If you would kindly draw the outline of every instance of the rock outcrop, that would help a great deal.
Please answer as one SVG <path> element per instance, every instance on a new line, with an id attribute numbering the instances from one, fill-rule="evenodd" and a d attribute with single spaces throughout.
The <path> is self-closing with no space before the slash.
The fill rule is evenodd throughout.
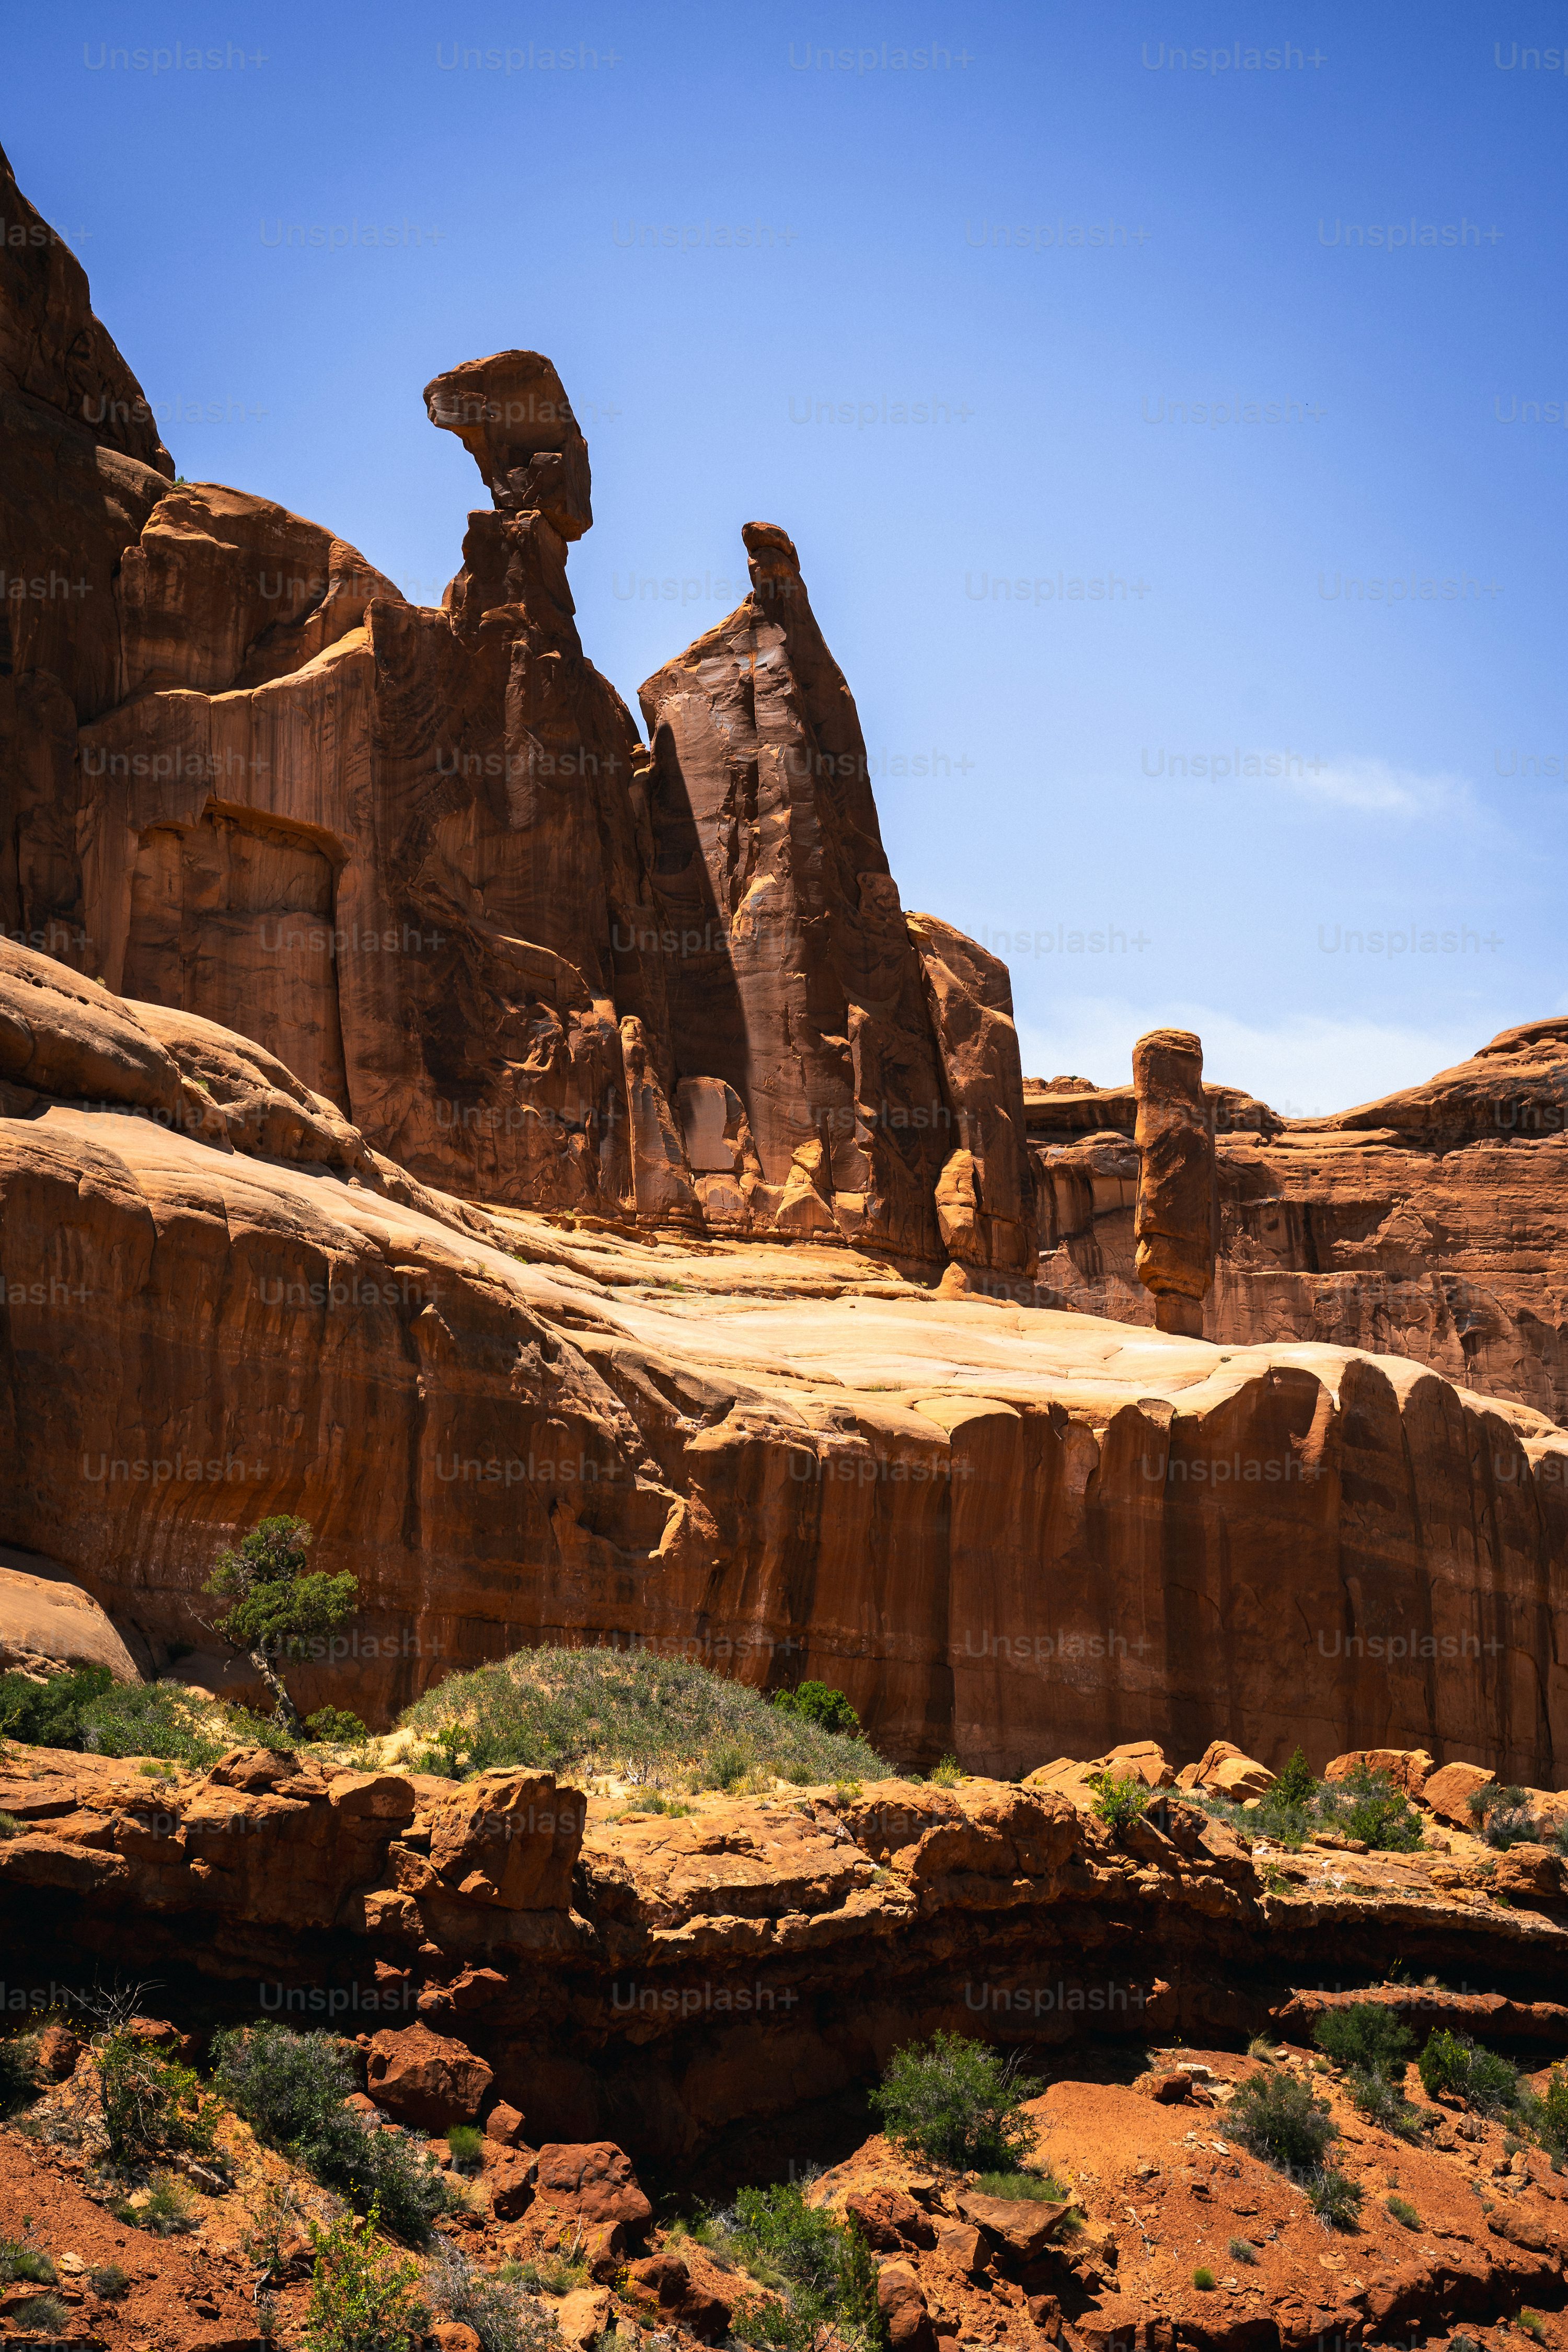
<path id="1" fill-rule="evenodd" d="M 1213 1139 L 1203 1090 L 1201 1042 L 1191 1031 L 1158 1030 L 1141 1037 L 1133 1050 L 1133 1079 L 1137 1107 L 1134 1134 L 1139 1167 L 1134 1223 L 1137 1276 L 1153 1297 L 1157 1329 L 1202 1337 L 1202 1303 L 1213 1276 Z"/>
<path id="2" fill-rule="evenodd" d="M 1214 1283 L 1205 1304 L 1204 1334 L 1221 1346 L 1298 1338 L 1408 1356 L 1463 1385 L 1532 1405 L 1557 1420 L 1568 1416 L 1568 1015 L 1506 1030 L 1470 1059 L 1419 1087 L 1331 1118 L 1287 1120 L 1232 1088 L 1205 1088 L 1215 1111 L 1218 1235 Z M 1131 1322 L 1152 1321 L 1152 1304 L 1135 1275 L 1135 1103 L 1131 1087 L 1070 1092 L 1027 1083 L 1026 1113 L 1038 1187 L 1039 1299 Z"/>

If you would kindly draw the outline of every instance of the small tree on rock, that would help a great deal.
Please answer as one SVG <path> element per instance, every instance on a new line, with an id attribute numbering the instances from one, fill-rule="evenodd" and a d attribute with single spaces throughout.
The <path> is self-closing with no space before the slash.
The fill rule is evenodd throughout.
<path id="1" fill-rule="evenodd" d="M 336 1576 L 306 1571 L 306 1554 L 312 1537 L 309 1524 L 295 1517 L 273 1516 L 259 1522 L 238 1544 L 221 1554 L 204 1591 L 231 1604 L 224 1615 L 210 1622 L 210 1630 L 237 1653 L 247 1656 L 274 1696 L 277 1721 L 289 1735 L 303 1736 L 304 1727 L 275 1662 L 307 1656 L 313 1643 L 338 1627 L 358 1604 L 358 1580 L 348 1571 Z"/>

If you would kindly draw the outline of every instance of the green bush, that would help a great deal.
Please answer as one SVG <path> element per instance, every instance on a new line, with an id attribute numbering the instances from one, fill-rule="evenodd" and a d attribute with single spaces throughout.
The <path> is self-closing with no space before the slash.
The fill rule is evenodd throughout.
<path id="1" fill-rule="evenodd" d="M 164 2057 L 124 2023 L 112 2031 L 95 2045 L 99 2098 L 109 2158 L 113 2165 L 134 2172 L 163 2158 L 182 2154 L 211 2158 L 214 2149 L 216 2116 L 194 2070 Z"/>
<path id="2" fill-rule="evenodd" d="M 127 2199 L 115 2203 L 110 2209 L 117 2220 L 161 2238 L 195 2231 L 200 2225 L 200 2217 L 188 2192 L 177 2179 L 165 2173 L 155 2175 L 145 2195 L 139 2200 Z"/>
<path id="3" fill-rule="evenodd" d="M 806 1680 L 794 1690 L 774 1693 L 772 1703 L 775 1707 L 836 1735 L 856 1739 L 862 1738 L 861 1721 L 846 1694 L 818 1680 Z"/>
<path id="4" fill-rule="evenodd" d="M 46 2087 L 38 2073 L 37 2041 L 34 2033 L 25 2031 L 0 2038 L 0 2117 L 12 2116 L 36 2100 Z"/>
<path id="5" fill-rule="evenodd" d="M 1316 1799 L 1320 1783 L 1309 1766 L 1303 1748 L 1298 1746 L 1291 1753 L 1267 1795 L 1278 1805 L 1304 1809 Z"/>
<path id="6" fill-rule="evenodd" d="M 92 2292 L 100 2298 L 112 2301 L 121 2299 L 128 2291 L 131 2284 L 130 2275 L 119 2263 L 111 2263 L 93 2266 L 88 2273 L 88 2283 Z"/>
<path id="7" fill-rule="evenodd" d="M 368 1728 L 357 1714 L 328 1706 L 317 1710 L 305 1719 L 305 1729 L 308 1738 L 315 1743 L 351 1746 L 359 1744 L 369 1737 Z"/>
<path id="8" fill-rule="evenodd" d="M 16 2314 L 29 2335 L 36 2336 L 62 2336 L 68 2332 L 71 2314 L 65 2302 L 56 2295 L 44 2295 L 34 2300 Z"/>
<path id="9" fill-rule="evenodd" d="M 1355 2002 L 1343 2009 L 1328 2011 L 1319 2017 L 1313 2028 L 1313 2042 L 1340 2067 L 1379 2077 L 1395 2086 L 1403 2082 L 1415 2039 L 1393 2009 L 1381 2003 Z"/>
<path id="10" fill-rule="evenodd" d="M 448 2127 L 446 2136 L 447 2145 L 454 2166 L 468 2171 L 477 2168 L 482 2161 L 485 2145 L 484 2135 L 475 2126 L 465 2125 L 455 2125 Z"/>
<path id="11" fill-rule="evenodd" d="M 1247 2239 L 1234 2236 L 1228 2242 L 1228 2253 L 1231 2260 L 1245 2266 L 1255 2266 L 1258 2259 L 1257 2251 Z M 1300 1755 L 1301 1751 L 1298 1749 L 1296 1753 Z"/>
<path id="12" fill-rule="evenodd" d="M 144 1755 L 204 1768 L 216 1761 L 224 1749 L 195 1706 L 179 1689 L 167 1685 L 118 1684 L 107 1667 L 91 1666 L 52 1674 L 41 1684 L 16 1672 L 0 1675 L 0 1733 L 31 1745 L 121 1757 Z"/>
<path id="13" fill-rule="evenodd" d="M 573 2261 L 556 2252 L 503 2263 L 498 2274 L 504 2284 L 520 2286 L 560 2297 L 588 2284 L 590 2273 L 587 2263 Z"/>
<path id="14" fill-rule="evenodd" d="M 1433 2032 L 1417 2060 L 1420 2079 L 1429 2097 L 1452 2095 L 1480 2114 L 1496 2116 L 1513 2109 L 1520 2102 L 1519 2071 L 1502 2056 L 1481 2048 L 1468 2038 L 1439 2028 Z"/>
<path id="15" fill-rule="evenodd" d="M 1092 1810 L 1099 1820 L 1121 1834 L 1143 1814 L 1150 1803 L 1152 1792 L 1140 1776 L 1102 1771 L 1091 1775 L 1089 1784 L 1093 1790 Z"/>
<path id="16" fill-rule="evenodd" d="M 691 1782 L 694 1789 L 711 1789 L 729 1793 L 754 1769 L 756 1759 L 751 1747 L 742 1741 L 723 1739 L 716 1742 L 704 1758 L 691 1769 Z"/>
<path id="17" fill-rule="evenodd" d="M 422 1695 L 399 1721 L 445 1752 L 439 1768 L 458 1778 L 499 1764 L 619 1774 L 640 1783 L 670 1783 L 728 1745 L 745 1750 L 747 1768 L 829 1783 L 840 1778 L 886 1779 L 891 1768 L 866 1745 L 771 1704 L 759 1693 L 690 1661 L 656 1656 L 646 1651 L 541 1647 L 447 1679 Z"/>
<path id="18" fill-rule="evenodd" d="M 731 2209 L 717 2218 L 721 2242 L 732 2251 L 759 2282 L 784 2297 L 786 2310 L 761 2322 L 766 2339 L 784 2346 L 811 2345 L 824 2328 L 869 2343 L 880 2342 L 882 2330 L 877 2303 L 877 2266 L 869 2247 L 858 2230 L 827 2212 L 808 2207 L 798 2184 L 740 2189 Z"/>
<path id="19" fill-rule="evenodd" d="M 1501 1786 L 1495 1780 L 1474 1789 L 1468 1801 L 1468 1809 L 1486 1844 L 1501 1852 L 1523 1843 L 1550 1843 L 1552 1832 L 1532 1814 L 1527 1791 L 1518 1785 Z"/>
<path id="20" fill-rule="evenodd" d="M 1214 2289 L 1216 2282 L 1213 2271 L 1204 2266 L 1199 2266 L 1193 2272 L 1193 2284 L 1195 2289 L 1205 2292 Z"/>
<path id="21" fill-rule="evenodd" d="M 1287 2073 L 1248 2076 L 1234 2095 L 1226 2115 L 1227 2131 L 1258 2158 L 1291 2174 L 1314 2174 L 1322 2169 L 1325 2150 L 1339 2135 L 1329 2107 L 1314 2097 L 1309 2086 Z"/>
<path id="22" fill-rule="evenodd" d="M 1036 2201 L 1059 2203 L 1070 2201 L 1071 2190 L 1051 2176 L 1025 2171 L 1009 2170 L 984 2173 L 977 2183 L 977 2194 L 1008 2201 Z"/>
<path id="23" fill-rule="evenodd" d="M 1320 2167 L 1308 2177 L 1305 2186 L 1308 2201 L 1315 2215 L 1331 2229 L 1349 2230 L 1355 2225 L 1365 2196 L 1362 2187 L 1335 2167 Z"/>
<path id="24" fill-rule="evenodd" d="M 1408 2200 L 1398 2194 L 1390 2194 L 1385 2200 L 1385 2209 L 1393 2219 L 1408 2231 L 1419 2231 L 1422 2225 L 1417 2210 Z"/>
<path id="25" fill-rule="evenodd" d="M 940 2030 L 927 2044 L 910 2044 L 893 2053 L 869 2102 L 889 2138 L 898 2147 L 933 2161 L 965 2169 L 1015 2171 L 1029 2150 L 1032 2136 L 1019 2112 L 1026 2102 L 1039 2094 L 1040 2084 L 1018 2073 L 1016 2058 L 1003 2058 L 984 2043 Z"/>
<path id="26" fill-rule="evenodd" d="M 1324 1825 L 1334 1826 L 1376 1851 L 1415 1851 L 1421 1846 L 1424 1826 L 1421 1815 L 1385 1774 L 1373 1772 L 1363 1763 L 1338 1783 L 1325 1785 L 1319 1794 L 1318 1811 Z"/>
<path id="27" fill-rule="evenodd" d="M 1568 2079 L 1560 2066 L 1553 2065 L 1535 2121 L 1538 2134 L 1543 2147 L 1553 2156 L 1561 2158 L 1568 2155 Z"/>
<path id="28" fill-rule="evenodd" d="M 58 2284 L 58 2274 L 53 2260 L 42 2250 L 24 2241 L 0 2241 L 0 2284 L 24 2283 L 51 2286 Z"/>
<path id="29" fill-rule="evenodd" d="M 943 1754 L 928 1776 L 930 1784 L 946 1788 L 960 1785 L 964 1776 L 955 1755 L 950 1751 Z"/>
<path id="30" fill-rule="evenodd" d="M 276 2023 L 221 2032 L 214 2042 L 215 2080 L 222 2094 L 264 2141 L 288 2154 L 317 2180 L 342 2195 L 362 2214 L 376 2210 L 384 2227 L 397 2237 L 423 2245 L 434 2221 L 459 2201 L 424 2147 L 399 2131 L 368 2125 L 342 2102 L 358 2086 L 354 2064 L 345 2045 L 329 2032 L 300 2034 Z"/>
<path id="31" fill-rule="evenodd" d="M 1353 2069 L 1345 2077 L 1345 2087 L 1358 2111 L 1379 2127 L 1412 2142 L 1420 2140 L 1426 2127 L 1423 2112 L 1413 2105 L 1385 2076 Z"/>
<path id="32" fill-rule="evenodd" d="M 314 2258 L 313 2284 L 302 2339 L 307 2352 L 417 2352 L 431 2317 L 418 2293 L 418 2266 L 411 2260 L 398 2261 L 376 2244 L 375 2234 L 379 2216 L 374 2208 L 366 2219 L 345 2213 L 325 2229 L 311 2217 L 309 2225 Z"/>

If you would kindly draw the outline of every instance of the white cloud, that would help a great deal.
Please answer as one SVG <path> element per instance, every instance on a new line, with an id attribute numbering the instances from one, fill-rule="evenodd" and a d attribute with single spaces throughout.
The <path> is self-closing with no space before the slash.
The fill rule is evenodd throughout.
<path id="1" fill-rule="evenodd" d="M 1473 818 L 1479 814 L 1468 781 L 1458 775 L 1442 772 L 1427 774 L 1373 757 L 1351 757 L 1330 761 L 1309 761 L 1289 777 L 1294 790 L 1303 798 L 1370 814 L 1428 819 L 1446 817 Z"/>
<path id="2" fill-rule="evenodd" d="M 1426 1026 L 1297 1013 L 1274 1024 L 1249 1023 L 1212 1006 L 1189 1002 L 1139 1007 L 1121 1000 L 1081 997 L 1060 1000 L 1046 1024 L 1022 1023 L 1020 1035 L 1025 1070 L 1032 1076 L 1078 1075 L 1105 1086 L 1130 1084 L 1131 1048 L 1138 1036 L 1155 1025 L 1188 1027 L 1203 1037 L 1206 1079 L 1246 1088 L 1287 1116 L 1314 1116 L 1345 1109 L 1419 1082 L 1472 1055 L 1496 1030 L 1461 1017 L 1451 1024 Z"/>

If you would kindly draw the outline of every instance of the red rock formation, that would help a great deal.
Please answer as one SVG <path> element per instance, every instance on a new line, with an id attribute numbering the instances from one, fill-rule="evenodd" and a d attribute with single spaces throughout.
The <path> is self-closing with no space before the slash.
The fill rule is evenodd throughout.
<path id="1" fill-rule="evenodd" d="M 1468 1061 L 1421 1086 L 1333 1118 L 1286 1121 L 1234 1089 L 1205 1089 L 1215 1108 L 1219 1237 L 1214 1285 L 1205 1303 L 1205 1334 L 1221 1346 L 1304 1339 L 1409 1357 L 1465 1385 L 1534 1406 L 1555 1420 L 1568 1416 L 1568 1016 L 1507 1030 Z M 1135 1277 L 1133 1104 L 1130 1088 L 1072 1096 L 1030 1085 L 1025 1099 L 1039 1190 L 1040 1299 L 1135 1322 L 1152 1321 L 1151 1303 Z"/>
<path id="2" fill-rule="evenodd" d="M 1153 1294 L 1156 1328 L 1201 1337 L 1203 1326 L 1202 1301 L 1211 1283 L 1213 1267 L 1213 1144 L 1203 1092 L 1201 1041 L 1191 1032 L 1159 1029 L 1141 1038 L 1132 1051 L 1137 1111 L 1133 1136 L 1139 1160 L 1138 1192 L 1134 1215 L 1138 1279 Z"/>

